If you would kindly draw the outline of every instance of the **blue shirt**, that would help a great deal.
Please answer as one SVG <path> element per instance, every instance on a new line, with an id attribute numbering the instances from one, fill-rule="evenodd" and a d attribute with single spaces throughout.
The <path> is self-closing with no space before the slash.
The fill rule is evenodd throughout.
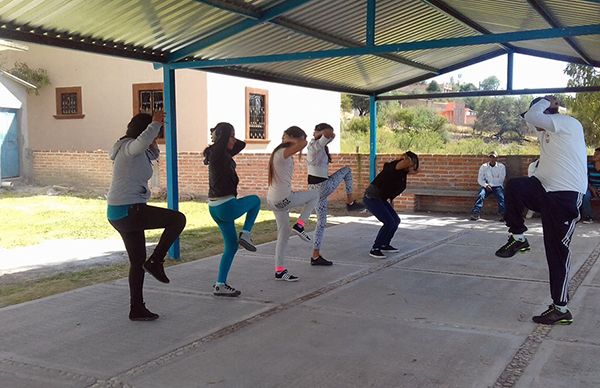
<path id="1" fill-rule="evenodd" d="M 588 163 L 588 180 L 589 184 L 598 189 L 600 189 L 600 171 L 595 170 L 595 164 L 593 163 Z"/>

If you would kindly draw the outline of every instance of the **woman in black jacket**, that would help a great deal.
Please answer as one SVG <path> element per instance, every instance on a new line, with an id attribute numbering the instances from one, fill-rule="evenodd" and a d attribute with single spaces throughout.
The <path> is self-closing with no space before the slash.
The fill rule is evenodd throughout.
<path id="1" fill-rule="evenodd" d="M 402 193 L 406 189 L 407 173 L 418 171 L 419 161 L 418 156 L 409 150 L 398 159 L 384 164 L 382 171 L 377 175 L 365 191 L 364 203 L 368 210 L 383 224 L 377 236 L 370 252 L 370 256 L 377 258 L 385 258 L 385 252 L 399 252 L 390 243 L 400 223 L 400 219 L 391 204 L 394 198 Z"/>
<path id="2" fill-rule="evenodd" d="M 221 260 L 218 274 L 213 293 L 217 296 L 239 296 L 241 292 L 226 284 L 227 276 L 238 248 L 238 244 L 250 251 L 257 251 L 251 240 L 251 231 L 260 209 L 260 199 L 255 194 L 237 199 L 237 188 L 239 181 L 236 171 L 236 164 L 233 157 L 246 147 L 246 143 L 235 138 L 235 132 L 233 127 L 230 123 L 220 122 L 211 131 L 213 143 L 204 150 L 205 162 L 209 169 L 209 185 L 208 202 L 210 214 L 221 230 L 224 242 L 224 250 Z M 246 218 L 242 230 L 238 236 L 235 225 L 235 220 L 246 213 Z"/>

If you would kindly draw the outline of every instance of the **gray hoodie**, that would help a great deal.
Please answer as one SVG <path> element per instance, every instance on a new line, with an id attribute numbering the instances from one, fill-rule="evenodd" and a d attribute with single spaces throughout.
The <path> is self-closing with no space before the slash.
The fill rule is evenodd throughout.
<path id="1" fill-rule="evenodd" d="M 112 182 L 108 194 L 108 205 L 126 205 L 138 203 L 146 203 L 150 197 L 150 191 L 148 188 L 148 181 L 151 177 L 153 172 L 151 161 L 158 159 L 160 150 L 156 147 L 151 147 L 151 144 L 158 135 L 162 124 L 158 122 L 152 122 L 136 139 L 128 138 L 123 138 L 117 141 L 113 146 L 109 154 L 110 159 L 114 161 Z"/>

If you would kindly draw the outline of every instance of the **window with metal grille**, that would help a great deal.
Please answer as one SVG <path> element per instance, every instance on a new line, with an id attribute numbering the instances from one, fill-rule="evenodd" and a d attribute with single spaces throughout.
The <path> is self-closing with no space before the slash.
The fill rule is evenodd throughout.
<path id="1" fill-rule="evenodd" d="M 162 83 L 147 83 L 143 84 L 132 84 L 133 94 L 133 115 L 140 113 L 147 113 L 151 115 L 155 112 L 164 110 L 163 85 Z M 161 128 L 157 140 L 158 143 L 164 143 L 164 128 Z"/>
<path id="2" fill-rule="evenodd" d="M 81 87 L 67 87 L 63 88 L 56 88 L 56 115 L 53 116 L 58 119 L 79 119 L 84 117 L 82 110 L 82 104 Z"/>
<path id="3" fill-rule="evenodd" d="M 250 88 L 246 87 L 246 142 L 257 143 L 269 142 L 268 135 L 268 91 L 259 89 Z"/>

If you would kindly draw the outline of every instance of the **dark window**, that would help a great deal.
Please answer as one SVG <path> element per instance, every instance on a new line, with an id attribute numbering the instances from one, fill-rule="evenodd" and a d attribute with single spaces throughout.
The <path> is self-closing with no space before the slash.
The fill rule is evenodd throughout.
<path id="1" fill-rule="evenodd" d="M 85 117 L 82 112 L 82 104 L 81 87 L 68 87 L 66 88 L 56 88 L 56 114 L 54 117 L 58 119 L 77 119 Z"/>
<path id="2" fill-rule="evenodd" d="M 164 110 L 163 87 L 163 83 L 149 83 L 145 84 L 133 84 L 133 114 L 135 115 L 139 113 L 147 113 L 151 115 L 155 112 Z M 164 143 L 164 128 L 161 128 L 157 140 L 160 143 Z"/>
<path id="3" fill-rule="evenodd" d="M 246 88 L 246 142 L 254 142 L 259 143 L 264 142 L 268 142 L 268 92 L 264 90 L 250 88 Z"/>

